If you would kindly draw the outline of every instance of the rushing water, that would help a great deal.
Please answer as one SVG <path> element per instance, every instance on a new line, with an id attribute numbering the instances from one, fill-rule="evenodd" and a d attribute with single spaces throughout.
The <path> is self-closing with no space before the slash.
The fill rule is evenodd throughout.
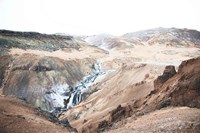
<path id="1" fill-rule="evenodd" d="M 82 101 L 82 97 L 83 93 L 87 92 L 88 88 L 93 84 L 98 77 L 103 75 L 106 73 L 102 71 L 101 66 L 101 64 L 98 60 L 94 65 L 93 71 L 91 74 L 84 77 L 83 80 L 78 83 L 73 87 L 72 87 L 67 84 L 53 86 L 49 92 L 45 95 L 45 99 L 49 102 L 54 109 L 50 111 L 52 112 L 59 108 L 59 110 L 66 110 L 73 107 L 74 106 L 78 104 Z"/>

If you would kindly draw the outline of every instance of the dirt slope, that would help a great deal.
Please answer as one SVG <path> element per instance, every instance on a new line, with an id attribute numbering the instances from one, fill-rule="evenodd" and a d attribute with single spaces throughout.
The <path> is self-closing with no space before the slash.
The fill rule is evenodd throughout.
<path id="1" fill-rule="evenodd" d="M 200 93 L 199 89 L 200 89 L 199 83 L 200 83 L 199 79 L 200 67 L 200 56 L 199 58 L 187 60 L 188 61 L 183 61 L 179 67 L 178 72 L 174 72 L 174 68 L 170 66 L 166 67 L 164 73 L 160 76 L 154 81 L 154 88 L 148 96 L 144 99 L 141 100 L 144 101 L 137 105 L 138 107 L 131 110 L 134 112 L 131 118 L 123 119 L 114 124 L 114 128 L 125 127 L 123 130 L 115 130 L 118 132 L 126 132 L 130 130 L 134 132 L 190 132 L 200 132 L 200 113 L 199 115 L 200 107 Z M 119 116 L 124 115 L 128 116 L 127 113 L 127 108 L 130 106 L 123 106 L 123 107 L 116 109 L 114 113 Z M 180 108 L 171 108 L 164 110 L 159 110 L 166 107 L 175 107 L 177 106 Z M 187 108 L 182 108 L 179 106 L 187 106 Z M 123 108 L 126 114 L 122 113 Z M 132 121 L 128 124 L 126 124 L 127 121 Z M 147 114 L 152 111 L 154 113 Z M 138 120 L 130 120 L 133 118 Z M 129 125 L 128 127 L 124 125 Z M 113 115 L 110 116 L 113 117 Z"/>
<path id="2" fill-rule="evenodd" d="M 3 133 L 66 133 L 70 132 L 70 130 L 64 127 L 57 125 L 56 124 L 51 122 L 46 118 L 41 115 L 38 111 L 29 105 L 25 103 L 25 102 L 13 97 L 4 97 L 0 96 L 0 132 Z"/>
<path id="3" fill-rule="evenodd" d="M 131 104 L 140 100 L 141 99 L 145 99 L 146 95 L 147 97 L 153 89 L 153 80 L 161 73 L 165 66 L 159 66 L 140 64 L 130 64 L 123 67 L 116 71 L 112 72 L 105 77 L 102 81 L 98 82 L 90 88 L 91 94 L 87 99 L 77 106 L 69 110 L 61 116 L 61 119 L 67 117 L 71 123 L 73 127 L 75 127 L 81 132 L 86 132 L 90 131 L 93 132 L 98 126 L 100 122 L 105 120 L 110 122 L 110 116 L 112 111 L 116 109 L 120 105 L 125 106 Z M 124 117 L 126 116 L 121 116 Z"/>

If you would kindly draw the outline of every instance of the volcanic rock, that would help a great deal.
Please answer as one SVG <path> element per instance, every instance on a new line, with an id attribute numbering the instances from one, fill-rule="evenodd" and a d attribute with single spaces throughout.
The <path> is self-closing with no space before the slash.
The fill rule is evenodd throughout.
<path id="1" fill-rule="evenodd" d="M 173 77 L 176 73 L 175 66 L 174 66 L 168 65 L 170 66 L 166 66 L 164 71 L 162 75 L 161 76 L 157 76 L 159 77 L 154 81 L 154 87 L 155 89 L 159 89 L 159 87 L 163 85 L 163 83 L 167 81 L 169 78 Z"/>

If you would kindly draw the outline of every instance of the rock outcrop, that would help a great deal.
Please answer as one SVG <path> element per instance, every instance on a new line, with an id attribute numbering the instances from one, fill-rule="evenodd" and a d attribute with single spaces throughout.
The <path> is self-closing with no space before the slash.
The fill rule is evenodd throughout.
<path id="1" fill-rule="evenodd" d="M 159 89 L 163 84 L 165 82 L 176 74 L 176 71 L 174 66 L 166 66 L 164 71 L 162 75 L 161 76 L 157 76 L 159 77 L 154 81 L 154 87 L 155 89 Z"/>
<path id="2" fill-rule="evenodd" d="M 186 106 L 196 108 L 200 108 L 200 80 L 200 74 L 199 76 L 200 70 L 200 57 L 196 58 L 185 61 L 183 61 L 179 67 L 178 71 L 175 75 L 175 71 L 172 67 L 172 73 L 171 78 L 165 78 L 167 79 L 164 83 L 160 84 L 158 82 L 159 77 L 156 82 L 154 80 L 155 85 L 153 85 L 157 87 L 157 91 L 148 97 L 147 97 L 145 105 L 149 106 L 145 106 L 142 110 L 147 112 L 166 107 L 171 106 Z M 167 72 L 164 72 L 164 76 L 165 74 Z"/>

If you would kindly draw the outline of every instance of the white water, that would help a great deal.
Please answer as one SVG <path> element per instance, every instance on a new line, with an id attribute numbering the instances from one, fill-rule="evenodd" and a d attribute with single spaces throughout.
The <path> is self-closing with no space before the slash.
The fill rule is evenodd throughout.
<path id="1" fill-rule="evenodd" d="M 93 74 L 88 75 L 83 78 L 83 80 L 76 84 L 72 91 L 70 90 L 70 86 L 67 84 L 57 85 L 53 86 L 49 92 L 45 96 L 46 100 L 50 103 L 53 108 L 60 107 L 60 108 L 64 108 L 65 107 L 64 103 L 64 99 L 69 100 L 69 102 L 67 105 L 67 109 L 71 108 L 72 107 L 77 104 L 79 104 L 82 100 L 82 94 L 88 90 L 89 86 L 90 86 L 94 83 L 96 79 L 105 74 L 105 72 L 102 72 L 101 65 L 101 64 L 98 60 L 95 65 L 94 63 L 94 69 L 92 73 Z"/>
<path id="2" fill-rule="evenodd" d="M 64 107 L 64 99 L 68 99 L 69 97 L 70 96 L 66 96 L 65 93 L 68 92 L 69 92 L 69 85 L 67 84 L 64 84 L 60 85 L 56 85 L 52 87 L 48 94 L 45 95 L 46 100 L 51 103 L 52 106 L 55 107 Z"/>
<path id="3" fill-rule="evenodd" d="M 88 90 L 89 86 L 91 86 L 95 81 L 98 77 L 105 74 L 106 73 L 102 72 L 100 63 L 98 60 L 96 64 L 94 64 L 94 69 L 93 73 L 89 75 L 84 77 L 83 80 L 78 83 L 74 88 L 74 90 L 71 96 L 68 104 L 67 107 L 68 108 L 72 107 L 77 104 L 81 102 L 82 100 L 82 94 Z"/>

